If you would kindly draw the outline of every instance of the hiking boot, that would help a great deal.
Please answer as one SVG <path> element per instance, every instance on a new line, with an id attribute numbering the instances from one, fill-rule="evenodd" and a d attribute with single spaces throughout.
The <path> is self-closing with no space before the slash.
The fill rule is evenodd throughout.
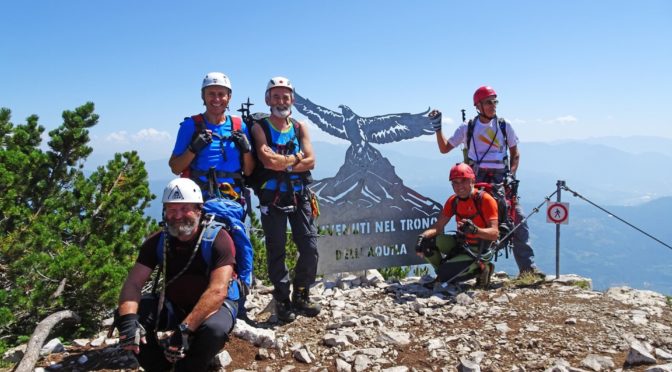
<path id="1" fill-rule="evenodd" d="M 439 293 L 446 294 L 449 296 L 455 296 L 462 291 L 458 283 L 441 282 L 437 280 L 433 289 L 434 294 L 435 293 Z"/>
<path id="2" fill-rule="evenodd" d="M 276 313 L 279 321 L 287 323 L 292 322 L 296 319 L 296 316 L 292 309 L 292 304 L 288 299 L 286 300 L 276 300 Z"/>
<path id="3" fill-rule="evenodd" d="M 309 288 L 299 287 L 294 290 L 292 294 L 292 304 L 297 313 L 310 317 L 314 317 L 318 315 L 321 309 L 320 305 L 311 301 L 309 294 Z"/>
<path id="4" fill-rule="evenodd" d="M 494 272 L 494 264 L 490 263 L 486 263 L 488 264 L 485 264 L 484 268 L 478 276 L 476 280 L 476 287 L 484 289 L 486 289 L 489 287 L 491 278 Z"/>
<path id="5" fill-rule="evenodd" d="M 530 267 L 532 268 L 524 269 L 520 270 L 518 277 L 526 276 L 527 275 L 536 277 L 540 279 L 545 279 L 546 275 L 545 273 L 544 273 L 536 267 Z"/>
<path id="6" fill-rule="evenodd" d="M 427 289 L 432 290 L 434 289 L 435 285 L 438 281 L 438 278 L 434 278 L 433 280 L 420 284 L 423 285 L 421 286 Z"/>

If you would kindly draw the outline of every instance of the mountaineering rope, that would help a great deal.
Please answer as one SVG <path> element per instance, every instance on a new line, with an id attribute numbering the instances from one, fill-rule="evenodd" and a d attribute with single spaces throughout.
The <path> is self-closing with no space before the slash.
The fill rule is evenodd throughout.
<path id="1" fill-rule="evenodd" d="M 164 277 L 161 288 L 156 314 L 155 329 L 158 329 L 160 318 L 160 314 L 163 308 L 165 300 L 165 294 L 167 286 L 172 283 L 188 269 L 196 255 L 196 252 L 199 250 L 203 236 L 205 232 L 205 228 L 204 226 L 199 236 L 193 251 L 187 263 L 170 281 L 166 281 L 167 275 L 167 253 L 169 245 L 168 244 L 168 237 L 164 235 L 164 243 L 162 255 L 162 264 L 161 262 L 163 277 Z M 200 225 L 206 225 L 214 220 L 214 216 L 211 216 L 208 222 L 201 221 Z M 161 234 L 167 233 L 167 227 L 165 227 Z"/>
<path id="2" fill-rule="evenodd" d="M 612 216 L 624 223 L 643 234 L 663 245 L 672 250 L 672 246 L 669 245 L 660 240 L 648 233 L 628 222 L 609 211 L 605 209 L 594 203 L 578 193 L 569 188 L 565 185 L 566 186 L 562 186 L 563 189 L 573 194 L 573 196 L 580 198 L 611 216 Z"/>

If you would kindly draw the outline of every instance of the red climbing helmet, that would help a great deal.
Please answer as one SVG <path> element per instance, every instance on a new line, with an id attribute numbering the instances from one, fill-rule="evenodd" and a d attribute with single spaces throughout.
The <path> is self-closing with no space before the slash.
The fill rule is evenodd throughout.
<path id="1" fill-rule="evenodd" d="M 449 180 L 452 181 L 455 179 L 460 178 L 475 179 L 475 175 L 472 168 L 468 165 L 464 163 L 459 163 L 451 168 L 449 176 Z"/>
<path id="2" fill-rule="evenodd" d="M 480 102 L 484 99 L 491 96 L 497 96 L 497 94 L 493 88 L 489 86 L 482 86 L 476 90 L 473 96 L 474 105 L 478 104 Z"/>

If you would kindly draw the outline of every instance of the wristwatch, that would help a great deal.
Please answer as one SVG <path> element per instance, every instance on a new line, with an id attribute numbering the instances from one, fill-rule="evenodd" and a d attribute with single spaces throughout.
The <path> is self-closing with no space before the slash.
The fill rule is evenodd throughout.
<path id="1" fill-rule="evenodd" d="M 292 172 L 293 168 L 294 167 L 290 165 L 290 167 L 289 165 L 286 169 L 287 172 Z"/>
<path id="2" fill-rule="evenodd" d="M 178 327 L 179 331 L 183 334 L 191 334 L 192 332 L 189 328 L 188 324 L 186 323 L 180 323 Z"/>

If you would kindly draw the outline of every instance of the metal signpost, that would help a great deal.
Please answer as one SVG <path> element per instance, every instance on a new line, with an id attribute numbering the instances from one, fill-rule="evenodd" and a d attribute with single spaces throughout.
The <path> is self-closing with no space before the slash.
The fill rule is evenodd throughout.
<path id="1" fill-rule="evenodd" d="M 556 223 L 556 279 L 559 279 L 560 265 L 560 224 L 568 224 L 569 210 L 569 203 L 561 203 L 561 190 L 565 185 L 565 181 L 559 179 L 556 184 L 557 188 L 557 195 L 556 202 L 553 203 L 549 201 L 547 207 L 547 223 Z"/>

